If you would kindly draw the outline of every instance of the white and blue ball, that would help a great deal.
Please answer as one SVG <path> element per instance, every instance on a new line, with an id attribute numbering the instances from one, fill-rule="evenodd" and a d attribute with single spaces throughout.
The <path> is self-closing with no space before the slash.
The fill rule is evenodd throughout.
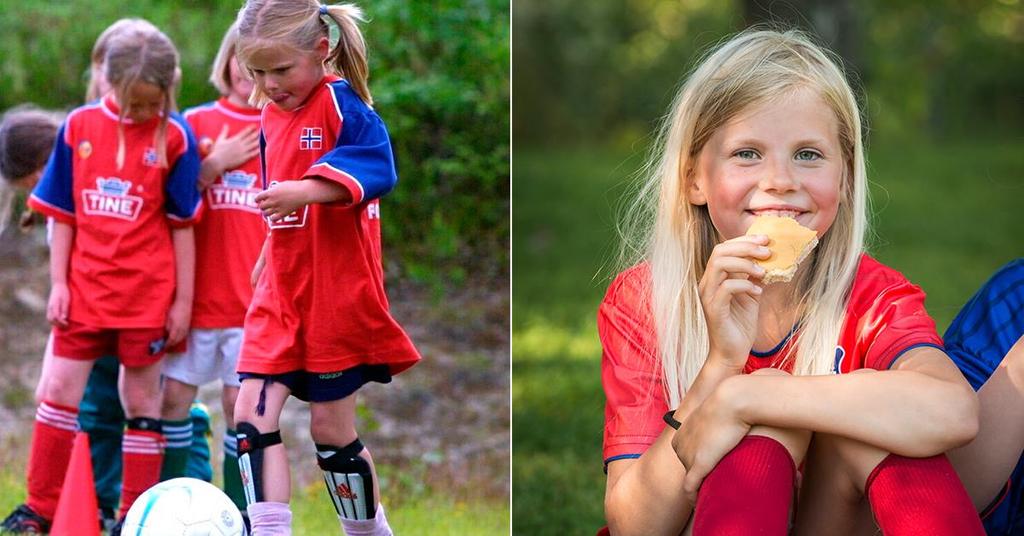
<path id="1" fill-rule="evenodd" d="M 228 496 L 212 484 L 193 478 L 176 478 L 155 485 L 139 496 L 128 511 L 122 531 L 122 536 L 242 536 L 244 529 L 243 521 L 240 513 Z"/>

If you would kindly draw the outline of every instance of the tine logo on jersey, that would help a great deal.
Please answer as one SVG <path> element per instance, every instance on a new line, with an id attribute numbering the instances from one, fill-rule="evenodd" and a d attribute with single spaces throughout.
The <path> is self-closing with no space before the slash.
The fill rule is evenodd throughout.
<path id="1" fill-rule="evenodd" d="M 150 147 L 144 151 L 143 160 L 143 164 L 150 167 L 156 167 L 158 164 L 158 158 L 157 153 L 155 149 Z"/>
<path id="2" fill-rule="evenodd" d="M 255 196 L 261 191 L 257 188 L 253 188 L 258 176 L 239 170 L 232 170 L 223 174 L 220 182 L 211 185 L 207 190 L 207 198 L 210 209 L 233 209 L 246 211 L 258 214 L 262 214 L 255 201 Z"/>
<path id="3" fill-rule="evenodd" d="M 367 204 L 366 211 L 367 218 L 371 220 L 375 219 L 380 220 L 380 205 L 378 200 L 375 200 Z"/>
<path id="4" fill-rule="evenodd" d="M 305 204 L 302 208 L 298 209 L 277 222 L 271 222 L 267 219 L 270 229 L 288 228 L 305 227 L 309 206 Z M 269 184 L 268 189 L 272 189 L 279 184 L 279 181 L 271 181 Z"/>
<path id="5" fill-rule="evenodd" d="M 114 177 L 97 177 L 96 181 L 97 189 L 82 189 L 83 211 L 88 215 L 108 216 L 131 221 L 136 220 L 143 206 L 143 201 L 141 197 L 128 194 L 133 182 Z"/>
<path id="6" fill-rule="evenodd" d="M 322 142 L 323 138 L 322 133 L 322 129 L 318 127 L 304 127 L 301 131 L 299 142 L 299 150 L 318 150 L 322 148 Z"/>
<path id="7" fill-rule="evenodd" d="M 92 153 L 92 145 L 88 140 L 84 140 L 80 142 L 77 148 L 78 155 L 80 159 L 87 159 Z"/>

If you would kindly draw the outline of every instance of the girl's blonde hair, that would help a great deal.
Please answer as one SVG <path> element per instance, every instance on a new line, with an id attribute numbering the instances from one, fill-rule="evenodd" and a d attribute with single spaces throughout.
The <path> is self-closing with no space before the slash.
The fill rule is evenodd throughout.
<path id="1" fill-rule="evenodd" d="M 144 31 L 158 31 L 155 26 L 147 20 L 138 18 L 124 18 L 116 21 L 105 29 L 98 37 L 94 44 L 90 58 L 89 78 L 85 98 L 86 102 L 94 101 L 101 97 L 100 90 L 100 80 L 103 75 L 101 71 L 108 47 L 111 39 L 120 32 L 139 30 Z"/>
<path id="2" fill-rule="evenodd" d="M 172 42 L 163 32 L 156 30 L 133 29 L 129 31 L 120 32 L 111 39 L 104 60 L 106 78 L 114 89 L 120 100 L 118 133 L 119 143 L 117 158 L 118 169 L 123 167 L 125 152 L 123 125 L 127 110 L 123 101 L 130 87 L 137 83 L 148 83 L 161 89 L 164 95 L 164 104 L 155 141 L 158 163 L 159 167 L 168 167 L 166 152 L 166 134 L 169 117 L 174 108 L 174 88 L 177 80 L 178 64 L 178 53 Z"/>
<path id="3" fill-rule="evenodd" d="M 649 304 L 655 327 L 667 398 L 671 407 L 678 405 L 709 355 L 709 335 L 697 287 L 713 248 L 720 240 L 705 206 L 692 205 L 686 197 L 700 151 L 716 130 L 750 107 L 768 103 L 803 87 L 815 92 L 835 113 L 844 165 L 837 215 L 796 282 L 795 300 L 801 315 L 795 361 L 791 352 L 782 358 L 793 365 L 793 374 L 827 374 L 831 370 L 848 297 L 863 249 L 867 223 L 866 173 L 861 134 L 861 118 L 856 99 L 839 65 L 841 61 L 797 31 L 751 30 L 740 33 L 709 52 L 680 89 L 657 137 L 654 152 L 641 172 L 647 177 L 627 217 L 623 254 L 631 262 L 647 259 L 651 276 Z"/>
<path id="4" fill-rule="evenodd" d="M 353 4 L 322 5 L 316 0 L 249 0 L 240 11 L 237 20 L 239 38 L 235 49 L 240 63 L 247 64 L 253 53 L 259 50 L 283 45 L 300 52 L 309 52 L 314 50 L 320 38 L 330 38 L 330 30 L 324 17 L 333 21 L 339 30 L 339 38 L 324 62 L 328 70 L 346 79 L 359 97 L 368 105 L 372 105 L 373 101 L 368 86 L 369 75 L 364 38 L 358 27 L 358 22 L 365 22 L 361 9 Z M 261 107 L 270 100 L 261 84 L 257 80 L 250 101 L 253 106 Z"/>
<path id="5" fill-rule="evenodd" d="M 238 38 L 237 22 L 233 22 L 224 35 L 221 42 L 220 47 L 214 61 L 209 80 L 223 97 L 231 93 L 232 83 L 230 69 L 230 61 L 236 54 L 236 46 Z"/>

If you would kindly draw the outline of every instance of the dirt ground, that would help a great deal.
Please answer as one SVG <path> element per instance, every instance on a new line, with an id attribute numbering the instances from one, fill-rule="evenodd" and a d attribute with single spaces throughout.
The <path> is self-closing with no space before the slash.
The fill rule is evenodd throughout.
<path id="1" fill-rule="evenodd" d="M 439 300 L 425 289 L 390 281 L 388 290 L 394 315 L 407 330 L 423 356 L 422 362 L 385 385 L 371 384 L 360 391 L 359 432 L 377 462 L 387 466 L 382 477 L 407 492 L 442 489 L 458 497 L 507 499 L 510 485 L 509 300 L 508 279 L 498 282 L 482 282 L 449 291 Z M 25 464 L 34 411 L 33 396 L 48 330 L 44 314 L 48 287 L 47 249 L 41 228 L 28 235 L 9 229 L 0 236 L 0 378 L 0 464 L 17 467 Z M 286 406 L 281 428 L 292 458 L 294 483 L 302 487 L 320 480 L 308 432 L 309 408 L 293 398 Z M 213 412 L 216 437 L 211 443 L 218 455 L 222 425 L 218 385 L 203 386 L 199 397 Z"/>

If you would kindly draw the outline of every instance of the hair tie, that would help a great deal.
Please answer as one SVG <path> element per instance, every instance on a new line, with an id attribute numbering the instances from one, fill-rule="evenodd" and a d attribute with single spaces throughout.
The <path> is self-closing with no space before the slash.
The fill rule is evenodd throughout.
<path id="1" fill-rule="evenodd" d="M 319 8 L 319 12 L 320 16 L 323 16 L 328 14 L 328 9 L 326 5 L 320 5 Z"/>

